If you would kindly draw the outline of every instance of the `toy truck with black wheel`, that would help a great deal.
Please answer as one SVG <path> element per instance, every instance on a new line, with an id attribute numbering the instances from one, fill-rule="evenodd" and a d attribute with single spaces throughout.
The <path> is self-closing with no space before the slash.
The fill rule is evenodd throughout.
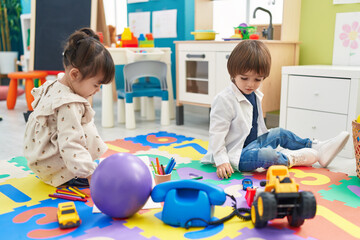
<path id="1" fill-rule="evenodd" d="M 294 227 L 298 227 L 303 224 L 305 219 L 309 219 L 314 218 L 316 211 L 316 200 L 312 192 L 304 191 L 299 192 L 299 186 L 294 180 L 290 178 L 289 172 L 286 166 L 275 165 L 268 168 L 266 178 L 266 183 L 264 191 L 260 193 L 254 201 L 251 207 L 251 219 L 256 228 L 262 228 L 266 226 L 269 220 L 277 218 L 283 218 L 286 216 L 290 226 Z"/>

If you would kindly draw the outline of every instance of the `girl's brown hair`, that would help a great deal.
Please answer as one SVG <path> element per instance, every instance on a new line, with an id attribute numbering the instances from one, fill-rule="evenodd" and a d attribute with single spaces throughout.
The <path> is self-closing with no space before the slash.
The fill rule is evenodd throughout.
<path id="1" fill-rule="evenodd" d="M 269 50 L 263 42 L 255 40 L 243 40 L 234 48 L 228 60 L 227 65 L 228 71 L 232 80 L 237 76 L 236 75 L 248 73 L 246 72 L 253 71 L 261 76 L 265 78 L 269 76 L 271 64 L 271 56 Z"/>
<path id="2" fill-rule="evenodd" d="M 63 61 L 64 67 L 70 66 L 70 65 L 78 69 L 81 73 L 83 78 L 96 76 L 99 72 L 104 74 L 104 78 L 99 84 L 107 84 L 111 82 L 114 77 L 115 69 L 112 57 L 108 51 L 99 40 L 99 38 L 94 31 L 89 28 L 83 28 L 78 30 L 71 34 L 66 45 L 64 49 L 63 57 Z"/>

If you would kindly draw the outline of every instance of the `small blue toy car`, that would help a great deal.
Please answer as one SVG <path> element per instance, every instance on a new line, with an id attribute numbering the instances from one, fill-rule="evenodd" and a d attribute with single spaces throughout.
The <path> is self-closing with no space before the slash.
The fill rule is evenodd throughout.
<path id="1" fill-rule="evenodd" d="M 246 191 L 248 187 L 253 188 L 253 184 L 252 180 L 248 178 L 245 178 L 242 180 L 243 190 Z"/>

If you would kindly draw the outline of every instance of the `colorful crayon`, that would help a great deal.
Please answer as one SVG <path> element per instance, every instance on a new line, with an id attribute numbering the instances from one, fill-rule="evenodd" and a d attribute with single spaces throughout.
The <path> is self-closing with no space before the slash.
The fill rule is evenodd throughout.
<path id="1" fill-rule="evenodd" d="M 50 194 L 47 196 L 54 198 L 67 199 L 65 200 L 78 201 L 87 202 L 87 200 L 80 197 L 70 196 L 69 196 L 62 194 L 56 193 L 54 194 Z"/>

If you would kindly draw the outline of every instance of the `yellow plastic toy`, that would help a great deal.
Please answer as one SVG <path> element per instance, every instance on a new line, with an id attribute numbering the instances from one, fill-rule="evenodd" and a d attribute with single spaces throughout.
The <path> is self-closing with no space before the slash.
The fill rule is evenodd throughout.
<path id="1" fill-rule="evenodd" d="M 274 191 L 275 193 L 294 192 L 298 192 L 299 188 L 299 185 L 295 183 L 293 179 L 289 178 L 289 175 L 288 168 L 284 166 L 274 166 L 270 168 L 269 168 L 267 172 L 267 182 L 265 186 L 265 190 L 266 192 L 270 192 Z M 285 178 L 287 178 L 286 182 Z"/>
<path id="2" fill-rule="evenodd" d="M 121 35 L 120 46 L 123 47 L 138 47 L 138 40 L 131 31 L 130 28 L 126 27 L 125 29 L 124 27 L 124 31 Z"/>
<path id="3" fill-rule="evenodd" d="M 360 114 L 359 114 L 356 121 L 359 123 L 360 123 Z"/>
<path id="4" fill-rule="evenodd" d="M 121 40 L 131 40 L 132 38 L 132 32 L 131 32 L 129 27 L 125 27 L 127 28 L 124 28 L 124 30 L 121 36 Z"/>
<path id="5" fill-rule="evenodd" d="M 242 39 L 243 37 L 243 36 L 240 29 L 236 28 L 235 29 L 235 34 L 230 37 L 231 38 L 237 38 Z"/>
<path id="6" fill-rule="evenodd" d="M 261 192 L 254 201 L 251 208 L 251 218 L 256 228 L 262 228 L 266 226 L 268 221 L 277 218 L 282 218 L 286 216 L 290 226 L 294 227 L 298 227 L 303 224 L 305 219 L 309 219 L 315 217 L 316 211 L 316 200 L 312 192 L 306 191 L 299 192 L 299 186 L 294 180 L 290 178 L 289 172 L 287 166 L 275 165 L 268 168 L 266 179 L 266 183 L 264 192 Z"/>
<path id="7" fill-rule="evenodd" d="M 59 225 L 60 228 L 63 229 L 71 228 L 79 226 L 81 221 L 76 209 L 74 202 L 64 202 L 58 204 L 57 217 Z"/>

